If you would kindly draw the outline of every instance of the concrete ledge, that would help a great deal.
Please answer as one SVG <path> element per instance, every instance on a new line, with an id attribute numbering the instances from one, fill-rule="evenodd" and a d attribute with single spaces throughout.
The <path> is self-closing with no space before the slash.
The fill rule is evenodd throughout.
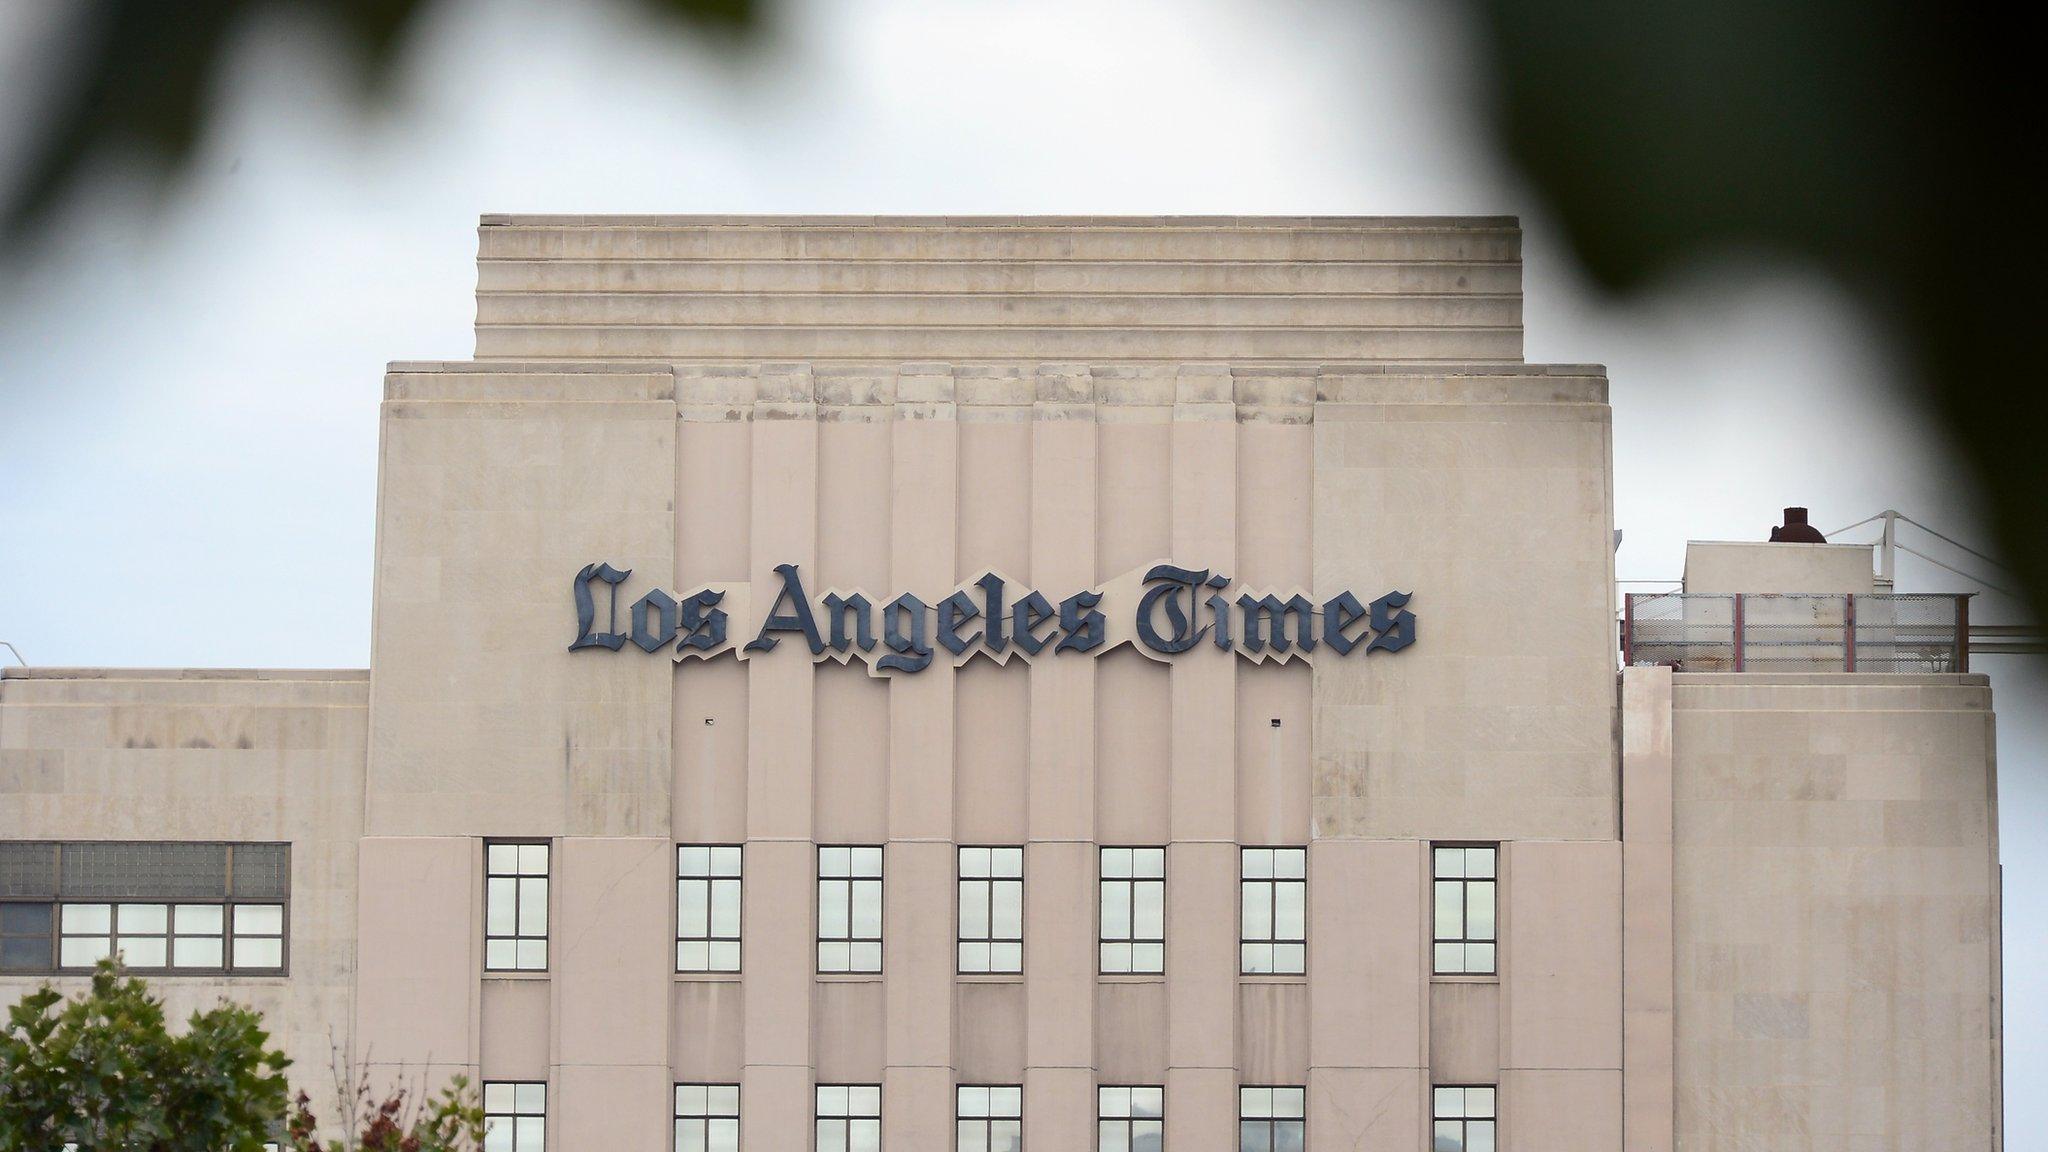
<path id="1" fill-rule="evenodd" d="M 1673 674 L 1674 688 L 1713 686 L 1842 686 L 1875 687 L 1952 686 L 1989 687 L 1989 675 L 1980 673 L 1880 673 L 1876 672 L 1798 673 L 1745 672 L 1739 673 L 1697 673 L 1677 672 Z"/>
<path id="2" fill-rule="evenodd" d="M 0 679 L 33 680 L 97 680 L 218 681 L 314 681 L 367 682 L 371 676 L 368 669 L 259 669 L 237 668 L 147 668 L 33 666 L 0 668 Z"/>
<path id="3" fill-rule="evenodd" d="M 1339 228 L 1386 230 L 1453 227 L 1466 230 L 1519 230 L 1519 217 L 1512 215 L 1472 216 L 1220 216 L 969 215 L 965 216 L 822 215 L 554 214 L 485 213 L 479 217 L 479 227 L 602 228 L 672 228 L 709 227 L 785 229 L 799 227 L 960 230 L 1051 227 L 1066 230 L 1092 228 L 1249 228 L 1272 229 Z"/>

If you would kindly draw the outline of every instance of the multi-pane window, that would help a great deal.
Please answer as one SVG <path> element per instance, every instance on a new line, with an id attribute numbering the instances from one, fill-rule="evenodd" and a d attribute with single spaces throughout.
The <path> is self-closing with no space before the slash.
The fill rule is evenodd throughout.
<path id="1" fill-rule="evenodd" d="M 1241 972 L 1249 974 L 1301 974 L 1305 972 L 1306 946 L 1306 849 L 1294 848 L 1241 848 Z"/>
<path id="2" fill-rule="evenodd" d="M 816 1085 L 815 1152 L 880 1152 L 881 1091 L 878 1085 Z"/>
<path id="3" fill-rule="evenodd" d="M 0 842 L 0 972 L 80 971 L 118 955 L 130 969 L 162 973 L 281 973 L 285 967 L 290 864 L 288 845 L 142 842 Z"/>
<path id="4" fill-rule="evenodd" d="M 485 1129 L 483 1152 L 543 1152 L 545 1141 L 547 1085 L 543 1082 L 487 1081 L 483 1086 Z"/>
<path id="5" fill-rule="evenodd" d="M 1021 1088 L 1016 1086 L 962 1086 L 956 1088 L 956 1152 L 1021 1152 L 1023 1145 L 1021 1119 Z"/>
<path id="6" fill-rule="evenodd" d="M 1098 1088 L 1098 1152 L 1161 1152 L 1163 1145 L 1163 1086 L 1104 1086 Z"/>
<path id="7" fill-rule="evenodd" d="M 820 973 L 880 972 L 882 964 L 882 847 L 819 846 L 818 852 L 818 921 L 817 968 Z"/>
<path id="8" fill-rule="evenodd" d="M 46 970 L 51 964 L 51 950 L 55 905 L 49 902 L 27 903 L 0 903 L 0 971 L 14 972 Z"/>
<path id="9" fill-rule="evenodd" d="M 675 1088 L 675 1152 L 739 1152 L 739 1086 L 735 1084 L 677 1084 Z"/>
<path id="10" fill-rule="evenodd" d="M 1444 846 L 1439 845 L 1433 849 L 1434 904 L 1433 967 L 1436 974 L 1492 974 L 1496 972 L 1497 845 Z"/>
<path id="11" fill-rule="evenodd" d="M 1165 852 L 1163 848 L 1104 847 L 1099 850 L 1100 971 L 1106 974 L 1129 973 L 1162 973 L 1164 966 L 1164 884 Z"/>
<path id="12" fill-rule="evenodd" d="M 487 846 L 485 969 L 495 971 L 540 971 L 548 968 L 548 917 L 550 846 L 543 842 L 490 842 Z"/>
<path id="13" fill-rule="evenodd" d="M 1432 1088 L 1432 1152 L 1495 1152 L 1496 1090 L 1490 1086 L 1445 1086 Z"/>
<path id="14" fill-rule="evenodd" d="M 1240 1087 L 1240 1152 L 1302 1152 L 1304 1145 L 1304 1089 L 1300 1087 Z"/>
<path id="15" fill-rule="evenodd" d="M 740 940 L 742 849 L 738 846 L 684 846 L 678 846 L 677 917 L 677 943 L 676 964 L 678 972 L 737 972 L 740 968 Z"/>
<path id="16" fill-rule="evenodd" d="M 283 908 L 277 905 L 239 904 L 232 908 L 233 966 L 238 969 L 277 968 L 282 967 L 283 945 Z"/>
<path id="17" fill-rule="evenodd" d="M 962 973 L 1017 973 L 1022 971 L 1023 849 L 1018 847 L 959 847 L 958 852 L 958 971 Z"/>

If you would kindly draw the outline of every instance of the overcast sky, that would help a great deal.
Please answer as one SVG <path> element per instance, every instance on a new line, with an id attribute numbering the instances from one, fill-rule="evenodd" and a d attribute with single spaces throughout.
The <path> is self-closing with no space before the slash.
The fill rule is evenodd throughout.
<path id="1" fill-rule="evenodd" d="M 364 666 L 368 655 L 377 408 L 386 360 L 466 358 L 472 352 L 475 222 L 481 212 L 1521 214 L 1525 225 L 1527 359 L 1607 364 L 1612 382 L 1621 578 L 1676 579 L 1686 538 L 1761 539 L 1786 504 L 1806 504 L 1826 531 L 1892 506 L 1978 546 L 1986 540 L 1939 441 L 1891 396 L 1900 372 L 1880 332 L 1825 281 L 1760 256 L 1695 269 L 1648 297 L 1620 303 L 1596 294 L 1481 128 L 1487 92 L 1455 13 L 1438 3 L 1213 2 L 948 4 L 847 0 L 790 6 L 769 43 L 735 59 L 599 3 L 457 0 L 413 38 L 394 87 L 374 109 L 358 106 L 317 27 L 281 22 L 250 30 L 218 99 L 216 127 L 185 176 L 154 204 L 114 170 L 0 275 L 0 635 L 37 664 Z M 2048 854 L 2026 836 L 2048 820 L 2048 694 L 2040 678 L 1987 659 L 1998 689 L 2006 893 L 2008 1121 L 2022 1148 L 2047 1125 L 2048 979 L 2033 960 L 2048 943 Z M 0 2 L 0 95 L 12 107 L 33 94 L 44 0 Z M 1908 559 L 1901 590 L 1957 592 L 1975 585 Z M 2017 605 L 1993 593 L 1978 601 L 1979 618 L 2011 618 Z M 0 149 L 18 128 L 0 117 Z"/>

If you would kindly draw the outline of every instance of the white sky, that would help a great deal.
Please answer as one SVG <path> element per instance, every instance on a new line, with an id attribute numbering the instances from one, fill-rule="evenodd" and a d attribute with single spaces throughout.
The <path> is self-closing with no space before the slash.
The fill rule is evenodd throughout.
<path id="1" fill-rule="evenodd" d="M 470 355 L 476 218 L 482 212 L 1144 213 L 1521 213 L 1526 227 L 1527 358 L 1609 365 L 1613 392 L 1621 577 L 1675 580 L 1686 538 L 1760 539 L 1786 504 L 1807 504 L 1824 531 L 1892 506 L 1980 546 L 1987 540 L 1935 436 L 1890 398 L 1900 372 L 1875 327 L 1823 281 L 1761 258 L 1700 268 L 1627 305 L 1598 296 L 1479 129 L 1486 92 L 1455 14 L 1441 4 L 1191 0 L 931 4 L 870 0 L 794 4 L 771 44 L 731 59 L 604 4 L 456 0 L 414 39 L 391 92 L 372 110 L 356 105 L 316 28 L 278 23 L 250 32 L 217 102 L 221 119 L 192 168 L 154 208 L 115 174 L 67 211 L 50 238 L 0 274 L 0 634 L 39 664 L 364 666 L 368 654 L 377 407 L 385 361 Z M 2008 1123 L 2021 1148 L 2048 1123 L 2048 976 L 2030 960 L 2048 945 L 2048 856 L 2024 835 L 2048 818 L 2048 685 L 1994 658 L 1999 699 L 2006 884 Z M 0 97 L 20 100 L 37 73 L 36 14 L 55 0 L 0 5 Z M 1964 591 L 1968 583 L 1909 560 L 1903 590 Z M 1978 601 L 1979 617 L 2012 617 L 2017 606 L 1993 594 Z M 0 117 L 0 148 L 19 130 Z"/>

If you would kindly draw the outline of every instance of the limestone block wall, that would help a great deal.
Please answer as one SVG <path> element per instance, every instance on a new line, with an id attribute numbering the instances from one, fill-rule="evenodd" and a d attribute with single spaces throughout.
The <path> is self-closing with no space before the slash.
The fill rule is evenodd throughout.
<path id="1" fill-rule="evenodd" d="M 1096 1083 L 1165 1083 L 1175 1147 L 1204 1147 L 1234 1131 L 1237 1083 L 1308 1084 L 1317 1142 L 1406 1149 L 1424 1134 L 1431 1072 L 1460 1066 L 1498 1076 L 1529 1147 L 1602 1141 L 1619 1132 L 1618 874 L 1608 629 L 1604 380 L 1588 369 L 1111 363 L 496 364 L 395 366 L 388 387 L 365 878 L 410 876 L 406 915 L 364 925 L 365 949 L 421 916 L 471 930 L 415 952 L 403 1014 L 366 1004 L 365 1035 L 409 1027 L 487 1078 L 550 1077 L 552 1122 L 571 1132 L 660 1129 L 667 1097 L 619 1087 L 663 1078 L 743 1084 L 748 1146 L 785 1149 L 808 1140 L 812 1082 L 882 1083 L 891 1147 L 926 1147 L 951 1132 L 953 1083 L 1022 1083 L 1033 1144 L 1087 1146 Z M 1125 649 L 1090 658 L 941 661 L 915 676 L 877 677 L 785 643 L 774 651 L 677 662 L 664 652 L 571 652 L 570 577 L 593 560 L 634 569 L 626 590 L 751 584 L 756 625 L 785 562 L 824 588 L 911 591 L 931 602 L 990 569 L 1061 596 L 1170 556 L 1263 587 L 1413 591 L 1425 639 L 1401 655 L 1257 665 L 1204 647 L 1166 665 Z M 1476 982 L 1453 1031 L 1434 1037 L 1427 955 L 1428 838 L 1505 839 L 1510 893 L 1502 979 Z M 480 836 L 557 836 L 557 928 L 605 943 L 590 974 L 566 956 L 543 978 L 485 976 L 474 953 Z M 679 841 L 746 845 L 744 975 L 677 978 L 667 944 L 673 876 L 637 847 Z M 1307 977 L 1240 978 L 1234 930 L 1238 844 L 1311 844 L 1312 962 Z M 1026 974 L 956 978 L 952 959 L 954 844 L 1026 845 Z M 1167 976 L 1097 977 L 1093 915 L 1097 844 L 1168 846 Z M 814 844 L 887 844 L 884 973 L 825 978 L 814 974 Z M 635 1037 L 611 1053 L 576 1038 L 601 1020 Z"/>
<path id="2" fill-rule="evenodd" d="M 1979 1149 L 2000 1146 L 1998 894 L 1995 768 L 1989 686 L 1982 675 L 1687 675 L 1672 678 L 1672 782 L 1675 846 L 1676 1146 L 1689 1152 L 1836 1147 Z"/>
<path id="3" fill-rule="evenodd" d="M 1520 231 L 1512 217 L 1005 217 L 485 216 L 479 229 L 478 359 L 850 360 L 1363 361 L 1516 361 L 1521 360 Z"/>
<path id="4" fill-rule="evenodd" d="M 211 1006 L 224 996 L 262 1011 L 274 1038 L 296 1062 L 291 1079 L 312 1094 L 318 1114 L 333 1117 L 333 1068 L 350 1058 L 357 915 L 357 841 L 361 828 L 369 682 L 367 672 L 10 668 L 0 671 L 0 835 L 10 839 L 95 840 L 289 841 L 292 845 L 289 971 L 281 977 L 151 978 L 174 1020 Z M 0 978 L 0 1004 L 11 1003 L 47 978 Z M 55 979 L 66 992 L 83 986 L 81 977 Z"/>
<path id="5" fill-rule="evenodd" d="M 1400 660 L 1334 662 L 1317 666 L 1314 800 L 1317 835 L 1487 840 L 1616 838 L 1618 797 L 1612 605 L 1611 429 L 1604 376 L 1598 369 L 1524 365 L 1490 372 L 1435 373 L 1413 368 L 1327 372 L 1319 382 L 1315 422 L 1314 583 L 1415 589 L 1421 638 Z"/>

